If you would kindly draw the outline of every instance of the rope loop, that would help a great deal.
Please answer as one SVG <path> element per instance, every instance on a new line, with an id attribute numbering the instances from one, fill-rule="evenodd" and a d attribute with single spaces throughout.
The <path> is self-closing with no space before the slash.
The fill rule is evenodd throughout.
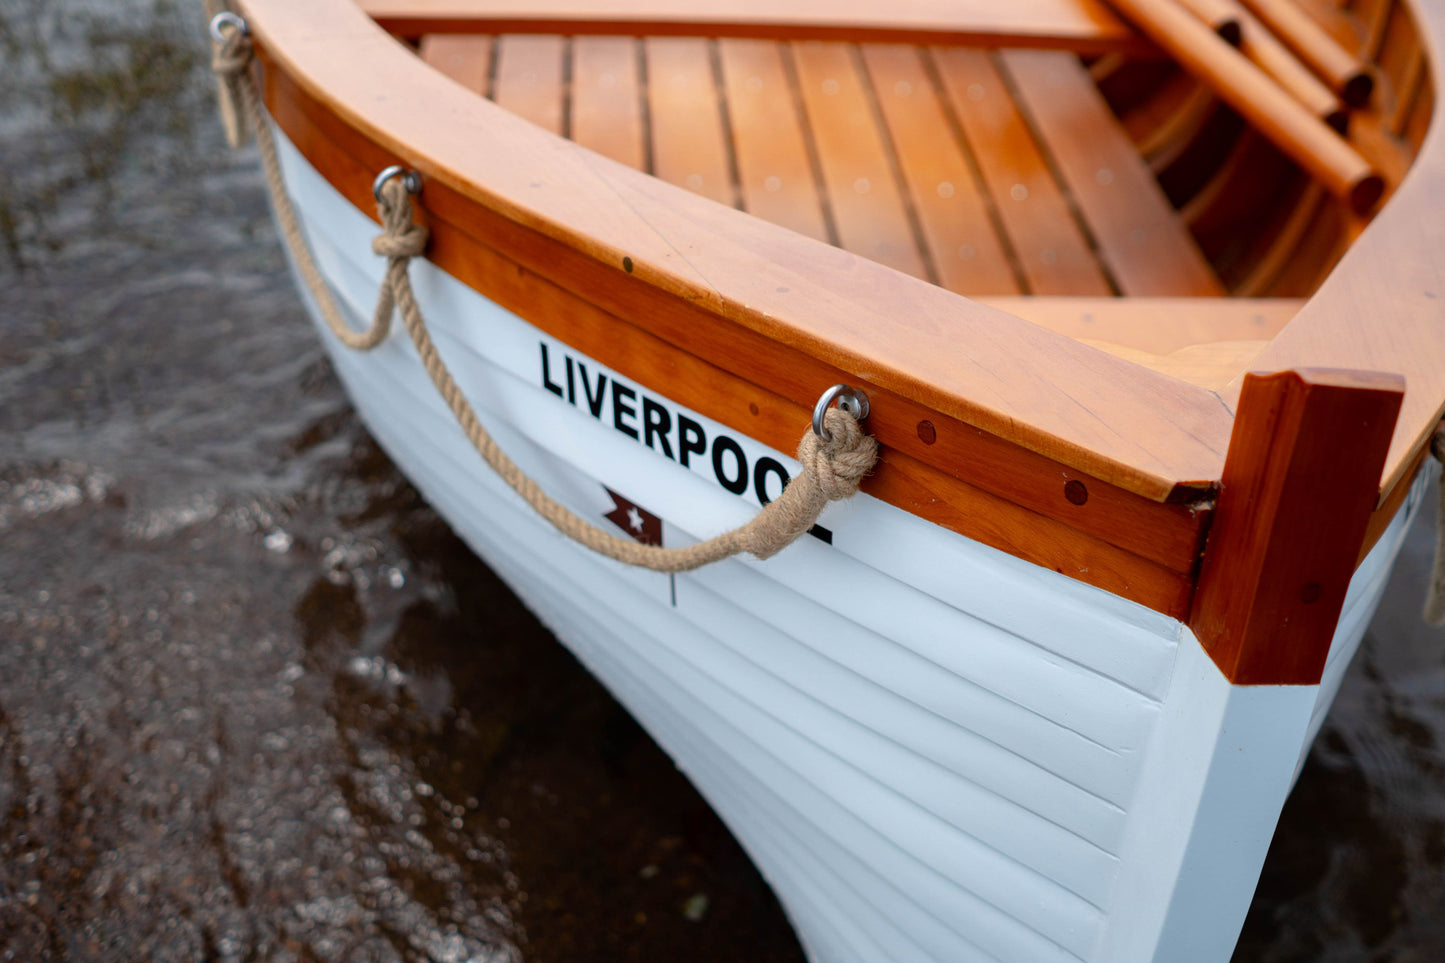
<path id="1" fill-rule="evenodd" d="M 382 185 L 378 198 L 377 208 L 384 230 L 372 240 L 372 251 L 378 255 L 392 259 L 409 259 L 424 254 L 429 238 L 428 231 L 423 227 L 414 223 L 411 194 L 403 178 L 392 178 Z"/>
<path id="2" fill-rule="evenodd" d="M 243 81 L 250 79 L 248 73 L 254 58 L 254 47 L 245 21 L 232 12 L 221 10 L 211 18 L 212 55 L 211 68 L 217 79 L 220 109 L 228 143 L 233 149 L 242 146 L 248 139 Z M 216 5 L 208 2 L 208 7 Z"/>
<path id="3" fill-rule="evenodd" d="M 222 111 L 233 146 L 238 145 L 243 119 L 256 137 L 268 193 L 287 248 L 321 316 L 337 339 L 354 350 L 369 350 L 383 343 L 389 334 L 393 314 L 399 313 L 431 381 L 480 457 L 541 516 L 565 536 L 594 551 L 624 563 L 664 572 L 687 571 L 744 552 L 768 559 L 811 529 L 828 502 L 853 496 L 876 463 L 879 446 L 859 425 L 867 410 L 866 396 L 843 385 L 833 386 L 819 402 L 822 432 L 806 426 L 796 453 L 803 470 L 785 486 L 781 494 L 742 526 L 695 544 L 676 548 L 645 544 L 597 527 L 547 495 L 496 443 L 457 384 L 437 350 L 411 286 L 408 268 L 411 259 L 425 254 L 428 230 L 414 221 L 412 194 L 420 187 L 416 173 L 390 167 L 377 177 L 374 188 L 382 231 L 372 241 L 373 252 L 388 259 L 371 326 L 365 331 L 354 330 L 345 319 L 316 263 L 285 184 L 277 145 L 250 67 L 255 52 L 244 23 L 232 13 L 224 24 L 215 21 L 213 35 L 225 38 L 214 46 L 212 66 L 220 86 Z M 857 405 L 827 407 L 840 390 L 853 393 Z"/>
<path id="4" fill-rule="evenodd" d="M 862 431 L 859 421 L 844 409 L 830 407 L 823 417 L 828 438 L 822 438 L 811 430 L 802 437 L 796 456 L 806 472 L 817 476 L 823 494 L 830 500 L 844 499 L 855 494 L 863 478 L 870 472 L 876 461 L 876 441 Z"/>

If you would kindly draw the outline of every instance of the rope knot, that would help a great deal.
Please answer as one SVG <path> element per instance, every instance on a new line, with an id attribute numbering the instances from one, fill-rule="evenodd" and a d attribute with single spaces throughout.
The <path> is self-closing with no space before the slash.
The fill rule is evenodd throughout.
<path id="1" fill-rule="evenodd" d="M 211 68 L 220 78 L 229 81 L 238 77 L 249 68 L 254 56 L 254 49 L 250 37 L 237 30 L 231 30 L 224 44 L 213 44 Z"/>
<path id="2" fill-rule="evenodd" d="M 421 256 L 425 251 L 429 237 L 428 230 L 413 222 L 411 196 L 400 178 L 394 178 L 383 185 L 378 206 L 378 212 L 384 230 L 372 240 L 373 252 L 383 257 L 404 259 Z"/>
<path id="3" fill-rule="evenodd" d="M 428 240 L 428 232 L 424 227 L 412 224 L 398 233 L 385 232 L 372 239 L 372 249 L 375 254 L 389 258 L 400 258 L 407 259 L 420 256 L 424 253 Z"/>
<path id="4" fill-rule="evenodd" d="M 824 426 L 830 438 L 825 441 L 812 431 L 805 434 L 798 449 L 797 456 L 805 471 L 814 477 L 822 494 L 831 501 L 850 497 L 857 492 L 861 480 L 872 470 L 877 458 L 877 441 L 863 432 L 857 419 L 837 408 L 830 408 L 824 415 Z"/>
<path id="5" fill-rule="evenodd" d="M 254 48 L 250 37 L 242 29 L 232 28 L 225 36 L 224 42 L 213 43 L 211 67 L 216 77 L 219 107 L 228 143 L 232 148 L 239 148 L 248 140 L 249 132 L 246 116 L 246 95 L 249 89 L 244 85 L 250 78 L 248 73 L 254 57 Z"/>

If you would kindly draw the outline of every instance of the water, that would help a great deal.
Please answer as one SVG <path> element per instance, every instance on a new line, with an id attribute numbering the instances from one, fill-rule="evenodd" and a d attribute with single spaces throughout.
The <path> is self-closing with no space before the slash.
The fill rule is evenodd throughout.
<path id="1" fill-rule="evenodd" d="M 254 153 L 228 154 L 213 116 L 198 12 L 171 3 L 0 1 L 0 638 L 0 958 L 8 960 L 802 960 L 801 954 L 765 883 L 672 764 L 425 505 L 359 426 L 302 314 L 266 213 Z M 1434 960 L 1445 956 L 1445 638 L 1415 620 L 1431 541 L 1423 525 L 1409 544 L 1389 594 L 1286 812 L 1241 944 L 1241 960 Z"/>

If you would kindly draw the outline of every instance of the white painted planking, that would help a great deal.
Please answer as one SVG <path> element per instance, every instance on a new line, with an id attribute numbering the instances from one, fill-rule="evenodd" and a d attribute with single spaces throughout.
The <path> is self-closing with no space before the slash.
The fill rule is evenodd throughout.
<path id="1" fill-rule="evenodd" d="M 1114 744 L 1148 727 L 1152 700 L 1121 697 L 1106 668 L 1067 658 L 1038 661 L 1038 647 L 1074 648 L 1058 635 L 1077 634 L 1099 661 L 1111 660 L 1119 649 L 1138 660 L 1122 683 L 1143 692 L 1159 689 L 1172 656 L 1174 640 L 1107 623 L 1100 614 L 1075 603 L 1070 591 L 1078 588 L 1109 605 L 1116 603 L 1177 635 L 1178 623 L 1068 579 L 1057 606 L 1075 627 L 1075 633 L 1050 633 L 1044 642 L 1022 630 L 1041 617 L 1001 607 L 995 595 L 1033 592 L 1038 569 L 991 549 L 980 559 L 937 545 L 936 528 L 923 522 L 919 532 L 909 530 L 918 520 L 865 497 L 830 507 L 828 518 L 859 518 L 829 551 L 815 551 L 793 587 L 823 599 L 840 555 L 851 556 L 905 584 L 871 583 L 869 597 L 829 598 L 846 616 L 883 634 L 895 636 L 965 678 L 988 677 L 1006 699 L 1066 723 L 1094 742 Z M 595 423 L 574 407 L 537 402 L 538 340 L 558 345 L 515 316 L 494 306 L 484 315 L 473 292 L 428 265 L 413 264 L 418 299 L 430 309 L 434 337 L 460 379 L 464 374 L 474 402 L 500 407 L 527 434 L 575 464 L 584 463 L 605 482 L 628 479 L 630 496 L 670 520 L 685 520 L 690 534 L 702 538 L 745 520 L 752 510 L 735 498 L 718 498 L 717 488 L 682 484 L 669 460 L 628 440 L 587 431 Z M 366 247 L 355 249 L 355 237 L 367 222 L 323 182 L 332 203 L 315 236 L 319 258 L 365 297 L 380 282 L 383 266 Z M 1004 592 L 972 591 L 967 599 L 997 614 L 988 618 L 941 597 L 918 599 L 916 580 L 974 586 L 1002 580 Z M 946 624 L 960 620 L 985 622 L 988 627 L 967 626 L 972 645 L 962 651 Z M 503 401 L 497 375 L 511 374 L 530 400 Z M 751 459 L 767 454 L 796 471 L 794 459 L 739 436 Z M 713 433 L 728 430 L 694 412 L 687 413 Z M 411 351 L 400 335 L 378 350 Z M 632 385 L 609 368 L 593 363 L 593 370 Z M 357 257 L 349 260 L 336 251 L 349 240 Z M 322 209 L 321 199 L 305 196 L 304 207 Z M 358 300 L 351 307 L 366 318 L 370 307 Z M 817 548 L 805 540 L 789 552 Z M 1015 566 L 1023 566 L 1022 578 L 1009 579 Z M 756 505 L 751 490 L 740 499 Z M 649 464 L 659 472 L 639 471 Z"/>
<path id="2" fill-rule="evenodd" d="M 1319 690 L 1294 775 L 1297 779 L 1312 744 L 1319 731 L 1368 628 L 1390 576 L 1396 558 L 1400 551 L 1411 520 L 1417 515 L 1423 502 L 1437 482 L 1440 471 L 1438 461 L 1429 458 L 1414 481 L 1402 507 L 1356 573 L 1348 590 L 1340 621 L 1331 645 Z"/>
<path id="3" fill-rule="evenodd" d="M 624 658 L 630 670 L 647 678 L 657 693 L 708 732 L 718 756 L 744 761 L 748 778 L 766 786 L 780 800 L 775 808 L 798 834 L 821 834 L 825 850 L 853 853 L 872 875 L 861 882 L 866 889 L 895 887 L 911 895 L 918 911 L 985 945 L 1005 959 L 1063 960 L 1057 947 L 951 878 L 949 874 L 977 874 L 994 898 L 1045 915 L 1044 926 L 1059 932 L 1058 900 L 1049 898 L 1054 888 L 1004 891 L 967 856 L 988 854 L 942 831 L 928 835 L 929 844 L 954 851 L 956 859 L 939 871 L 939 853 L 929 853 L 933 866 L 917 857 L 916 846 L 906 851 L 836 797 L 797 772 L 820 760 L 782 729 L 738 714 L 723 685 L 692 670 L 669 649 L 696 643 L 670 608 L 650 613 L 613 578 L 622 565 L 590 555 L 574 558 L 571 547 L 533 515 L 515 510 L 521 501 L 489 477 L 478 481 L 498 496 L 494 502 L 460 490 L 456 480 L 471 477 L 474 469 L 454 465 L 429 475 L 445 458 L 421 445 L 422 435 L 410 432 L 392 410 L 376 407 L 378 391 L 358 396 L 358 407 L 380 436 L 410 450 L 421 490 L 444 512 L 454 505 L 474 524 L 458 523 L 459 532 L 473 543 L 490 537 L 510 546 L 536 546 L 539 553 L 559 552 L 565 569 L 546 564 L 543 581 L 551 590 L 539 596 L 542 613 L 578 610 L 593 628 L 575 639 L 574 649 L 586 662 L 599 634 L 608 636 L 605 650 Z M 341 348 L 336 357 L 343 378 L 368 377 L 351 369 L 358 363 Z M 917 835 L 917 813 L 900 807 L 901 829 Z M 654 733 L 665 748 L 670 745 L 666 730 Z M 474 527 L 477 515 L 486 512 L 487 525 Z M 560 595 L 555 588 L 565 579 L 570 591 Z M 843 790 L 868 786 L 855 778 Z M 779 760 L 780 751 L 792 757 L 793 767 Z M 689 760 L 679 758 L 680 767 L 690 772 Z M 996 858 L 981 869 L 998 867 Z M 785 745 L 780 749 L 773 736 L 781 737 Z"/>
<path id="4" fill-rule="evenodd" d="M 1180 623 L 948 533 L 865 496 L 828 510 L 833 547 L 806 539 L 767 563 L 735 560 L 678 580 L 676 609 L 666 576 L 633 570 L 580 551 L 534 516 L 483 467 L 427 382 L 410 346 L 400 334 L 371 354 L 355 355 L 327 340 L 339 371 L 369 426 L 427 497 L 629 706 L 714 804 L 773 884 L 815 959 L 826 960 L 1069 960 L 1224 959 L 1233 943 L 1284 796 L 1333 687 L 1229 687 Z M 756 498 L 731 496 L 703 472 L 688 471 L 546 393 L 537 380 L 539 344 L 560 345 L 426 264 L 413 263 L 413 278 L 444 357 L 504 447 L 575 511 L 598 516 L 611 507 L 599 480 L 664 517 L 665 539 L 674 544 L 730 527 L 751 514 Z M 366 243 L 374 228 L 283 142 L 287 175 L 323 269 L 357 317 L 367 317 L 382 267 Z M 1328 667 L 1342 671 L 1374 606 L 1406 519 L 1400 518 L 1360 571 Z M 796 470 L 791 460 L 731 431 L 753 461 L 765 454 Z"/>

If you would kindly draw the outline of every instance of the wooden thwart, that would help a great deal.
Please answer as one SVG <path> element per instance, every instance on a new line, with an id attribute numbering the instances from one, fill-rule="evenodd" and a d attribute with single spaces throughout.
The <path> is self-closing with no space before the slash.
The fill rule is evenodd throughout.
<path id="1" fill-rule="evenodd" d="M 516 0 L 359 0 L 359 6 L 390 33 L 411 38 L 433 33 L 536 33 L 573 35 L 607 34 L 631 36 L 672 35 L 774 39 L 823 39 L 862 42 L 948 43 L 1068 49 L 1095 54 L 1108 51 L 1147 52 L 1152 48 L 1098 0 L 1031 0 L 1027 3 L 1000 3 L 995 0 L 914 0 L 906 4 L 881 5 L 848 0 L 774 0 L 763 4 L 733 0 L 573 0 L 544 7 Z"/>

